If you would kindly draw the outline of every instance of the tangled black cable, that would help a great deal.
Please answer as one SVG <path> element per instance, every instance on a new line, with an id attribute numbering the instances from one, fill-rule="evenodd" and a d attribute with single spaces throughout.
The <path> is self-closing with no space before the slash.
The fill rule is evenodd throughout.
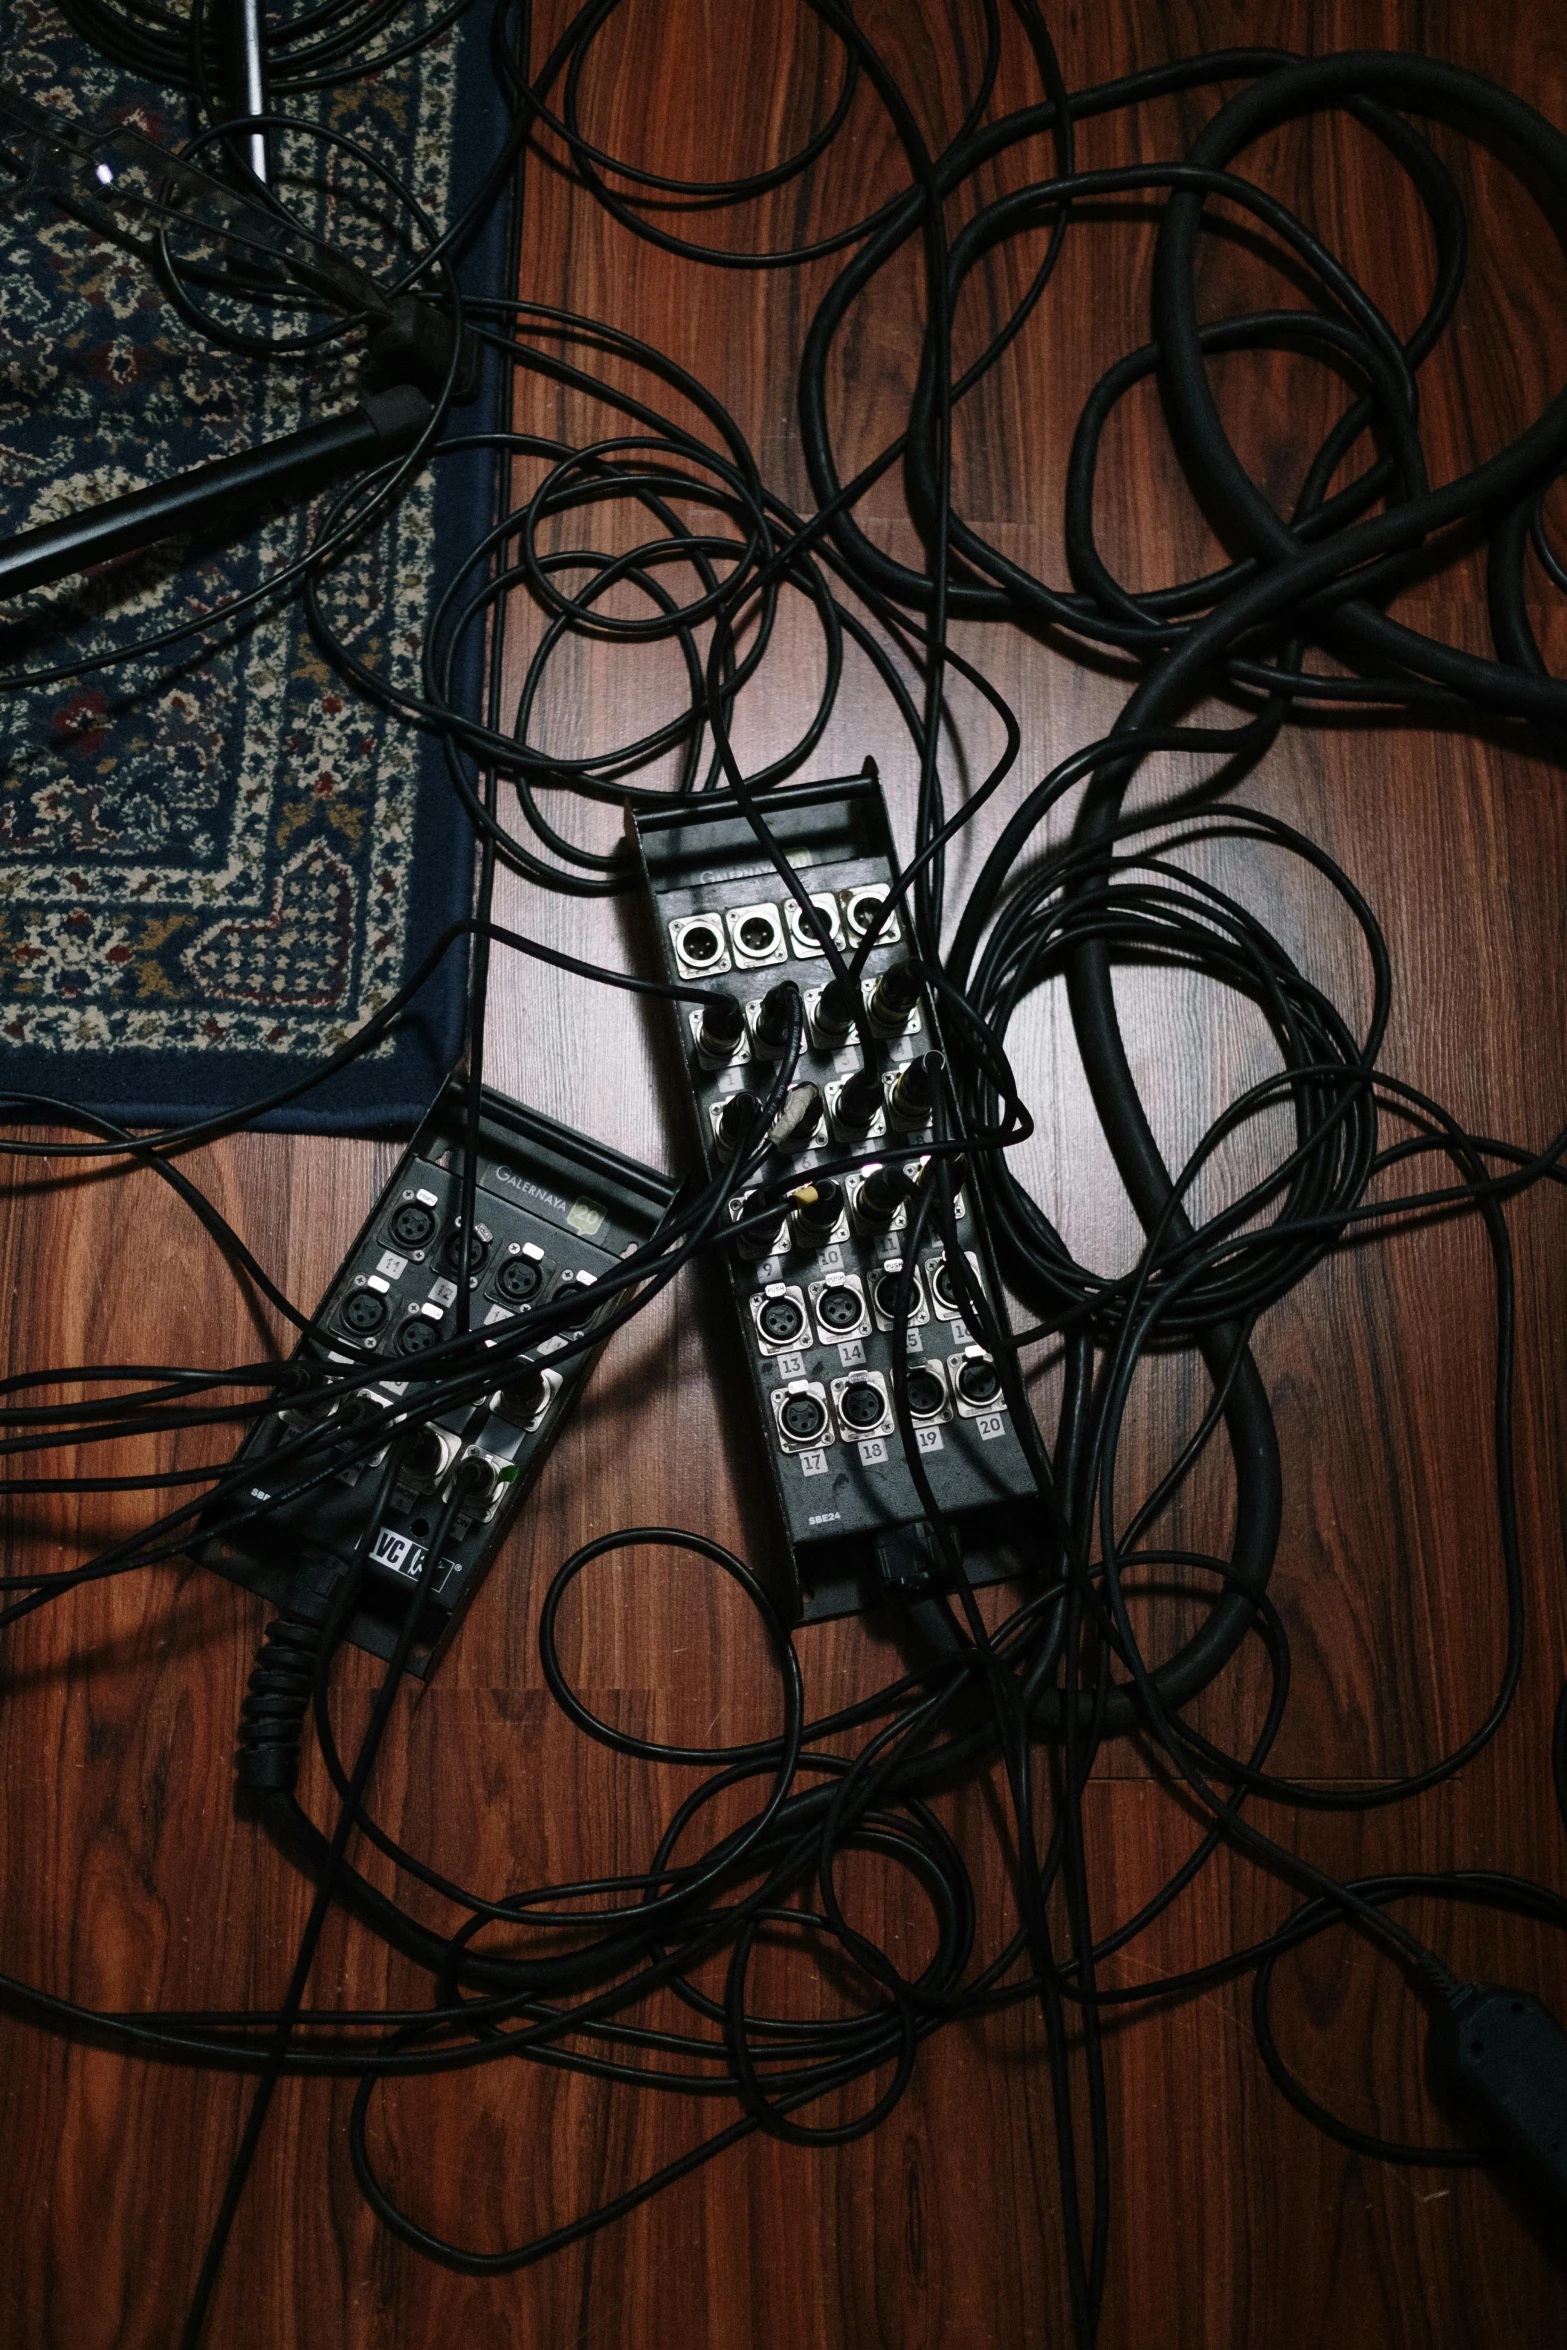
<path id="1" fill-rule="evenodd" d="M 413 30 L 406 29 L 407 17 L 425 13 L 408 7 L 408 0 L 328 0 L 290 12 L 268 7 L 260 13 L 266 80 L 276 97 L 343 88 L 371 72 L 396 66 L 436 39 L 463 14 L 472 0 L 454 0 L 431 10 Z M 198 95 L 210 119 L 229 112 L 219 93 L 228 60 L 218 11 L 197 0 L 185 11 L 164 9 L 154 0 L 62 0 L 70 23 L 94 48 L 136 77 Z"/>
<path id="2" fill-rule="evenodd" d="M 586 128 L 615 0 L 586 0 L 540 64 L 527 0 L 501 0 L 493 19 L 512 127 L 481 200 L 491 201 L 530 141 L 560 159 L 625 229 L 693 265 L 785 269 L 843 255 L 802 350 L 798 419 L 813 508 L 798 512 L 765 479 L 735 419 L 689 373 L 612 322 L 508 296 L 457 302 L 450 259 L 479 216 L 425 237 L 404 283 L 433 273 L 487 351 L 519 380 L 591 395 L 611 427 L 578 445 L 541 432 L 436 428 L 412 457 L 346 486 L 312 548 L 270 584 L 294 588 L 342 676 L 409 723 L 437 733 L 480 852 L 478 908 L 313 1077 L 227 1118 L 134 1137 L 65 1104 L 7 1097 L 13 1115 L 50 1115 L 89 1137 L 51 1155 L 116 1156 L 172 1185 L 233 1262 L 287 1320 L 309 1328 L 174 1155 L 286 1099 L 375 1048 L 460 938 L 472 938 L 466 1067 L 478 1102 L 492 945 L 609 981 L 627 993 L 702 998 L 613 974 L 498 926 L 491 894 L 502 866 L 537 887 L 603 896 L 628 886 L 621 855 L 580 844 L 559 809 L 728 793 L 802 906 L 807 884 L 768 830 L 768 790 L 803 768 L 822 741 L 843 678 L 862 663 L 907 737 L 919 784 L 904 815 L 912 854 L 886 907 L 900 909 L 945 1035 L 897 1295 L 894 1376 L 900 1439 L 947 1570 L 949 1595 L 909 1609 L 921 1661 L 873 1697 L 812 1722 L 787 1627 L 744 1563 L 699 1531 L 629 1528 L 589 1544 L 561 1567 L 540 1625 L 542 1667 L 557 1704 L 581 1734 L 642 1762 L 702 1773 L 640 1871 L 561 1885 L 466 1888 L 377 1819 L 369 1795 L 375 1744 L 390 1717 L 395 1668 L 370 1737 L 345 1765 L 331 1719 L 333 1654 L 360 1560 L 337 1558 L 281 1626 L 242 1735 L 278 1764 L 267 1815 L 323 1888 L 287 1994 L 277 2011 L 103 2015 L 14 1981 L 4 1994 L 41 2021 L 257 2074 L 250 2123 L 186 2330 L 199 2333 L 228 2225 L 275 2081 L 287 2071 L 357 2078 L 350 2138 L 361 2191 L 386 2226 L 427 2255 L 471 2274 L 524 2267 L 578 2240 L 750 2133 L 837 2144 L 875 2127 L 905 2089 L 928 2035 L 1021 2001 L 1040 2007 L 1052 2093 L 1067 2272 L 1077 2340 L 1093 2340 L 1112 2243 L 1103 2023 L 1107 2013 L 1250 1975 L 1262 2062 L 1296 2108 L 1361 2154 L 1439 2164 L 1489 2159 L 1496 2149 L 1393 2144 L 1321 2108 L 1288 2070 L 1268 2014 L 1276 1963 L 1311 1937 L 1347 1924 L 1393 1957 L 1437 2017 L 1464 1989 L 1399 1906 L 1412 1895 L 1567 1925 L 1567 1901 L 1496 1871 L 1333 1879 L 1259 1824 L 1261 1805 L 1359 1810 L 1406 1800 L 1474 1761 L 1507 1713 L 1527 1654 L 1513 1466 L 1515 1314 L 1506 1206 L 1531 1184 L 1564 1181 L 1567 1130 L 1528 1145 L 1468 1132 L 1439 1103 L 1380 1067 L 1397 975 L 1372 907 L 1336 861 L 1298 831 L 1231 795 L 1283 733 L 1327 708 L 1465 723 L 1475 710 L 1567 745 L 1567 686 L 1547 673 L 1525 604 L 1526 564 L 1566 588 L 1542 500 L 1567 461 L 1567 392 L 1502 452 L 1433 489 L 1421 439 L 1419 372 L 1442 342 L 1465 280 L 1468 223 L 1452 177 L 1419 126 L 1428 115 L 1494 143 L 1554 202 L 1567 201 L 1567 140 L 1522 100 L 1436 60 L 1373 53 L 1305 59 L 1235 48 L 1067 91 L 1038 0 L 1006 0 L 1040 94 L 995 116 L 1003 0 L 982 0 L 985 38 L 953 137 L 932 152 L 886 58 L 840 0 L 814 0 L 826 98 L 792 155 L 740 177 L 706 181 L 650 170 L 605 150 Z M 1250 1343 L 1260 1320 L 1337 1247 L 1453 1215 L 1478 1214 L 1495 1273 L 1493 1478 L 1506 1631 L 1489 1701 L 1447 1755 L 1393 1785 L 1307 1787 L 1268 1769 L 1288 1703 L 1290 1646 L 1270 1589 L 1288 1471 Z M 675 2162 L 533 2240 L 495 2252 L 443 2241 L 398 2202 L 372 2147 L 379 2085 L 518 2058 L 724 2108 L 730 2117 Z M 1048 303 L 1076 208 L 1158 200 L 1149 340 L 1102 376 L 1085 404 L 1066 464 L 1065 558 L 1071 586 L 1043 580 L 954 509 L 952 466 L 964 401 Z M 591 1713 L 563 1669 L 563 1609 L 599 1559 L 629 1550 L 699 1557 L 743 1593 L 779 1677 L 782 1725 L 746 1745 L 682 1747 L 634 1738 Z M 974 1600 L 960 1548 L 925 1481 L 907 1394 L 908 1271 L 923 1244 L 940 1245 L 967 1317 L 995 1359 L 1041 1498 L 1029 1571 L 994 1623 Z M 373 1367 L 56 1365 L 0 1385 L 0 1455 L 19 1464 L 344 1400 Z M 1248 149 L 1280 123 L 1345 111 L 1378 141 L 1419 202 L 1436 256 L 1423 315 L 1401 338 L 1323 236 L 1248 179 Z M 429 611 L 416 692 L 375 667 L 336 605 L 334 556 L 377 523 L 418 468 L 491 453 L 507 486 L 494 524 Z M 1145 1234 L 1129 1271 L 1076 1263 L 1047 1207 L 1007 1161 L 1032 1127 L 1007 1038 L 1058 979 L 1105 1136 Z M 1279 1067 L 1228 1104 L 1180 1170 L 1164 1164 L 1130 1068 L 1112 989 L 1119 966 L 1199 976 L 1256 1007 Z M 947 640 L 953 619 L 1021 627 L 1136 661 L 1142 674 L 1114 728 L 1008 802 L 982 866 L 949 912 L 945 850 L 1012 783 L 1024 732 L 986 671 Z M 1132 389 L 1154 377 L 1229 558 L 1204 578 L 1133 592 L 1113 575 L 1095 536 L 1106 429 Z M 1156 1749 L 1201 1832 L 1182 1868 L 1131 1916 L 1108 1927 L 1094 1915 L 1082 1791 L 1105 1740 L 1140 1732 Z M 1355 393 L 1310 464 L 1286 518 L 1245 472 L 1212 396 L 1208 361 L 1230 350 L 1300 350 L 1351 379 Z M 917 250 L 924 318 L 904 432 L 845 480 L 831 408 L 834 351 L 905 246 Z M 696 241 L 667 217 L 724 214 L 802 181 L 867 109 L 878 108 L 906 164 L 906 185 L 859 221 L 774 251 Z M 687 699 L 632 740 L 572 758 L 536 738 L 553 662 L 574 639 L 675 648 Z M 1275 1933 L 1179 1975 L 1112 1983 L 1105 1964 L 1145 1935 L 1223 1847 L 1279 1876 L 1301 1898 Z M 238 1528 L 262 1506 L 223 1464 L 121 1476 L 15 1473 L 10 1494 L 123 1487 L 183 1489 L 141 1535 L 68 1569 L 5 1577 L 1 1624 L 86 1583 L 178 1555 L 199 1512 Z M 1242 841 L 1337 895 L 1365 946 L 1369 1008 L 1361 1027 L 1296 962 L 1206 855 Z M 764 1171 L 766 1127 L 793 1072 L 802 1026 L 774 1073 L 752 1149 L 681 1193 L 663 1229 L 601 1288 L 613 1323 L 737 1230 L 730 1207 Z M 267 27 L 272 91 L 336 87 L 371 57 L 391 66 L 452 21 L 454 7 L 405 36 L 389 0 L 317 8 Z M 430 2006 L 391 2013 L 303 2004 L 325 1901 L 342 1903 L 431 1977 Z M 88 35 L 134 69 L 195 92 L 209 125 L 223 122 L 206 14 L 175 20 L 148 0 L 71 0 Z M 1457 523 L 1481 526 L 1487 545 L 1493 658 L 1396 623 L 1384 607 Z M 1140 1369 L 1156 1350 L 1189 1351 L 1205 1367 L 1207 1399 L 1197 1426 L 1128 1515 L 1117 1482 L 1122 1435 Z M 744 696 L 769 674 L 789 597 L 820 630 L 822 688 L 793 742 L 746 773 L 732 739 Z M 1196 297 L 1199 242 L 1215 207 L 1237 210 L 1309 297 L 1301 306 L 1206 321 Z M 983 1948 L 967 1863 L 933 1799 L 981 1770 L 1006 1790 L 1016 1912 L 995 1948 Z M 905 1871 L 931 1912 L 931 1953 L 915 1975 L 850 1921 L 840 1887 L 847 1857 L 871 1851 Z M 1182 157 L 1089 169 L 1078 131 L 1172 93 L 1232 90 Z M 857 2011 L 801 2023 L 753 2005 L 758 1946 L 770 1937 L 829 1951 L 861 1988 Z M 1245 1755 L 1226 1753 L 1187 1718 L 1192 1702 L 1247 1640 L 1259 1642 L 1271 1678 L 1265 1718 Z M 1209 1448 L 1222 1439 L 1234 1465 L 1234 1535 L 1225 1558 L 1159 1543 L 1155 1529 Z M 409 1417 L 478 1396 L 518 1339 L 466 1329 L 409 1365 Z M 1022 296 L 955 375 L 952 322 L 986 259 L 1022 238 L 1045 242 Z M 962 786 L 944 764 L 959 679 L 999 724 L 1003 746 L 977 782 Z M 459 697 L 464 652 L 478 632 L 532 626 L 508 711 L 493 658 L 482 702 Z M 856 518 L 872 484 L 900 469 L 924 562 L 893 558 Z M 294 1430 L 271 1456 L 290 1494 L 343 1459 L 342 1424 Z M 459 1916 L 449 1931 L 381 1891 L 348 1855 L 357 1834 Z M 307 1704 L 339 1809 L 330 1829 L 312 1821 L 291 1786 Z M 1144 1655 L 1133 1608 L 1157 1590 L 1180 1594 L 1197 1628 L 1171 1656 Z M 1203 762 L 1189 790 L 1128 815 L 1126 794 L 1152 753 Z M 972 1184 L 996 1238 L 987 1287 L 959 1243 L 955 1194 Z M 1029 1410 L 1028 1359 L 1059 1347 L 1063 1398 L 1048 1441 Z M 1225 1199 L 1209 1177 L 1229 1144 L 1262 1168 Z M 1567 1819 L 1567 1697 L 1550 1769 Z M 811 2119 L 817 2100 L 865 2084 L 844 2119 Z M 980 194 L 1001 161 L 1030 176 L 998 197 Z M 877 929 L 833 973 L 855 989 Z M 1009 1293 L 1034 1317 L 1012 1328 L 991 1301 Z M 614 517 L 637 514 L 641 541 L 615 544 Z M 1081 786 L 1069 838 L 1046 828 Z M 672 1995 L 689 2025 L 647 2020 Z"/>

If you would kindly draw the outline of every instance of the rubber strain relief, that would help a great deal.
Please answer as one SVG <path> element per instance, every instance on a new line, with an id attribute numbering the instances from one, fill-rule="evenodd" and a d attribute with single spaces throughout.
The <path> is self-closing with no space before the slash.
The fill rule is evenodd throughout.
<path id="1" fill-rule="evenodd" d="M 239 1723 L 236 1759 L 236 1784 L 247 1791 L 289 1792 L 296 1786 L 301 1738 L 322 1646 L 335 1608 L 340 1571 L 335 1567 L 305 1571 L 289 1605 L 267 1625 L 253 1665 Z"/>

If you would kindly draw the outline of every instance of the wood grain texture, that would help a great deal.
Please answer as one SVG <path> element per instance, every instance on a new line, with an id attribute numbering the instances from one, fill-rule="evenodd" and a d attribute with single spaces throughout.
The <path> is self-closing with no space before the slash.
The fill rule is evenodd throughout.
<path id="1" fill-rule="evenodd" d="M 346 2160 L 347 2091 L 292 2082 L 279 2098 L 231 2246 L 210 2335 L 225 2350 L 589 2350 L 1044 2350 L 1069 2338 L 1045 2065 L 1037 2022 L 1023 2013 L 938 2037 L 892 2121 L 874 2138 L 827 2155 L 753 2141 L 583 2248 L 523 2276 L 477 2282 L 418 2261 L 368 2220 Z M 1491 1479 L 1489 1272 L 1477 1230 L 1453 1224 L 1324 1265 L 1261 1328 L 1257 1351 L 1277 1407 L 1289 1502 L 1274 1588 L 1293 1642 L 1294 1692 L 1276 1766 L 1316 1779 L 1393 1777 L 1438 1756 L 1481 1714 L 1500 1669 L 1503 1619 Z M 0 1660 L 0 1967 L 88 2002 L 125 2007 L 265 2003 L 280 1993 L 309 1892 L 233 1803 L 228 1755 L 262 1608 L 196 1568 L 175 1565 L 85 1591 L 25 1621 Z M 1118 2024 L 1108 2054 L 1117 2202 L 1104 2350 L 1546 2350 L 1567 2328 L 1567 2266 L 1486 2178 L 1360 2163 L 1285 2108 L 1257 2062 L 1242 1988 Z M 545 1579 L 576 1543 L 632 1521 L 699 1527 L 764 1562 L 773 1538 L 712 1283 L 698 1277 L 617 1339 L 435 1684 L 400 1706 L 376 1779 L 379 1815 L 462 1880 L 489 1887 L 641 1864 L 679 1783 L 578 1740 L 549 1703 L 534 1640 Z M 1386 925 L 1399 985 L 1387 1063 L 1485 1130 L 1537 1141 L 1562 1120 L 1567 826 L 1559 771 L 1522 735 L 1336 722 L 1286 736 L 1245 790 L 1340 858 Z M 160 2350 L 175 2336 L 244 2109 L 238 2082 L 71 2045 L 0 2013 L 0 2344 L 13 2350 Z M 1513 1212 L 1520 1281 L 1519 1477 L 1531 1651 L 1505 1730 L 1462 1779 L 1397 1812 L 1344 1822 L 1268 1809 L 1275 1831 L 1337 1871 L 1485 1864 L 1562 1883 L 1563 1847 L 1545 1761 L 1564 1648 L 1563 1204 L 1539 1195 Z M 174 1198 L 150 1179 L 33 1178 L 0 1192 L 7 1364 L 254 1359 L 274 1339 Z M 374 2122 L 376 2157 L 416 2215 L 483 2248 L 521 2239 L 628 2185 L 726 2116 L 511 2067 L 388 2091 Z M 762 278 L 665 261 L 608 219 L 545 152 L 529 177 L 522 289 L 639 333 L 713 386 L 782 495 L 808 503 L 793 396 L 802 335 L 836 262 Z M 786 153 L 831 104 L 839 63 L 803 1 L 630 0 L 608 22 L 582 86 L 588 133 L 632 162 L 718 177 Z M 1079 405 L 1107 363 L 1146 339 L 1152 213 L 1085 219 L 1039 316 L 961 414 L 957 504 L 1006 550 L 1058 581 L 1065 458 Z M 1409 0 L 1098 0 L 1051 14 L 1073 86 L 1206 46 L 1405 47 L 1472 66 L 1556 112 L 1567 83 L 1567 17 Z M 1515 433 L 1567 371 L 1561 250 L 1488 154 L 1432 127 L 1472 211 L 1476 247 L 1454 330 L 1421 381 L 1432 478 L 1446 478 Z M 600 1710 L 662 1733 L 757 1735 L 775 1694 L 753 1623 L 686 1560 L 642 1552 L 603 1571 L 566 1627 L 567 1655 Z M 486 1074 L 548 1112 L 672 1169 L 690 1149 L 658 1019 L 571 978 L 501 963 Z M 1447 2136 L 1423 2080 L 1417 2015 L 1389 1968 L 1345 1933 L 1280 1970 L 1279 2036 L 1312 2091 L 1363 2128 Z M 318 1294 L 386 1170 L 389 1146 L 249 1136 L 192 1158 L 191 1169 L 297 1300 Z M 1319 228 L 1406 329 L 1430 280 L 1430 238 L 1376 142 L 1342 118 L 1278 133 L 1246 165 Z M 1040 1126 L 1026 1165 L 1073 1248 L 1108 1269 L 1136 1247 L 1057 993 L 1042 992 L 1015 1043 Z M 1133 1061 L 1163 1142 L 1178 1154 L 1267 1056 L 1259 1027 L 1200 981 L 1118 981 Z M 1130 398 L 1106 438 L 1097 514 L 1105 558 L 1133 586 L 1186 577 L 1220 556 L 1147 392 Z M 1026 749 L 1013 793 L 1114 720 L 1127 675 L 1014 631 L 955 632 L 1020 713 Z M 1095 1915 L 1108 1928 L 1172 1872 L 1197 1830 L 1142 1755 L 1110 1751 L 1089 1796 Z M 915 361 L 913 256 L 859 306 L 833 357 L 832 409 L 846 471 L 901 426 Z M 867 91 L 809 180 L 694 229 L 740 247 L 817 235 L 874 207 L 900 172 L 884 120 Z M 550 668 L 534 734 L 566 751 L 610 745 L 676 705 L 681 681 L 669 652 L 572 645 Z M 1223 411 L 1257 476 L 1285 501 L 1342 392 L 1303 360 L 1258 354 L 1216 368 Z M 1250 1940 L 1290 1906 L 1283 1886 L 1221 1859 L 1117 1968 L 1128 1986 Z M 982 41 L 978 0 L 861 7 L 936 139 L 956 123 Z M 1359 949 L 1321 892 L 1249 845 L 1216 866 L 1347 1008 L 1366 1001 Z M 1535 1986 L 1567 2014 L 1561 1944 L 1516 1922 L 1420 1910 L 1455 1969 Z M 854 658 L 811 774 L 878 758 L 906 841 L 914 763 L 883 695 Z M 19 1506 L 6 1527 L 6 1567 L 67 1562 L 140 1522 L 139 1498 L 104 1494 Z M 821 680 L 813 626 L 792 612 L 736 726 L 748 762 L 794 738 Z M 604 962 L 646 957 L 634 910 L 504 885 L 500 917 Z M 324 1941 L 312 1997 L 351 2005 L 421 1995 L 409 1969 L 339 1920 Z M 1148 1482 L 1202 1402 L 1191 1374 L 1166 1364 L 1145 1376 L 1126 1438 L 1128 1490 Z M 842 1624 L 800 1641 L 812 1712 L 888 1679 L 898 1660 L 880 1636 Z M 1085 161 L 1177 153 L 1214 103 L 1198 92 L 1086 126 Z M 999 1791 L 982 1783 L 946 1800 L 993 1933 L 1008 1919 Z M 1291 297 L 1243 234 L 1204 243 L 1204 315 Z M 1484 648 L 1483 581 L 1468 557 L 1406 599 L 1419 623 Z M 977 348 L 1038 258 L 1034 237 L 999 254 L 963 297 L 959 345 Z M 914 1956 L 925 1924 L 905 1884 L 867 1864 L 849 1891 L 870 1931 Z M 604 406 L 524 377 L 518 422 L 575 441 L 620 428 Z M 1204 1699 L 1202 1726 L 1243 1741 L 1265 1693 L 1250 1653 Z M 1222 1544 L 1231 1499 L 1218 1464 L 1175 1513 L 1172 1539 Z M 878 544 L 918 551 L 893 475 L 863 510 Z M 337 1679 L 342 1735 L 363 1724 L 377 1668 L 348 1656 Z M 996 723 L 960 692 L 963 768 L 983 773 Z M 777 1997 L 830 2008 L 834 1983 L 780 1959 Z M 618 812 L 552 802 L 575 836 L 610 846 Z M 997 108 L 1035 89 L 1009 23 Z M 1567 671 L 1567 625 L 1542 597 L 1541 643 Z M 626 545 L 641 526 L 603 508 L 593 543 Z M 524 611 L 509 636 L 515 679 L 538 632 Z M 211 1437 L 170 1448 L 155 1465 L 217 1457 Z M 1149 1607 L 1149 1640 L 1177 1637 L 1179 1609 Z M 954 854 L 956 900 L 990 833 Z M 548 0 L 537 55 L 568 13 Z"/>

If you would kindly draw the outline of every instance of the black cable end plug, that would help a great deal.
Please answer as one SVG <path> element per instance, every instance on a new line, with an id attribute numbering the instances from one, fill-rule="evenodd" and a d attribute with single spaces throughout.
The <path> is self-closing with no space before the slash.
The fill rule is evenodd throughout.
<path id="1" fill-rule="evenodd" d="M 920 1001 L 922 982 L 918 964 L 906 958 L 882 971 L 871 993 L 869 1008 L 874 1024 L 894 1034 L 902 1033 L 912 1012 Z"/>
<path id="2" fill-rule="evenodd" d="M 1435 2064 L 1466 2104 L 1486 2119 L 1503 2152 L 1524 2168 L 1537 2188 L 1567 2204 L 1567 2029 L 1533 1995 L 1502 1986 L 1458 1983 L 1432 2008 L 1430 2043 Z"/>
<path id="3" fill-rule="evenodd" d="M 869 1136 L 876 1119 L 883 1111 L 883 1096 L 880 1080 L 872 1070 L 862 1068 L 853 1072 L 840 1087 L 834 1111 L 835 1122 L 842 1134 L 853 1141 Z"/>
<path id="4" fill-rule="evenodd" d="M 763 998 L 757 1014 L 756 1031 L 758 1044 L 769 1054 L 780 1055 L 787 1050 L 793 1035 L 799 1006 L 798 988 L 791 982 L 783 982 L 769 990 Z"/>
<path id="5" fill-rule="evenodd" d="M 746 1033 L 745 1014 L 740 1002 L 730 994 L 720 992 L 709 998 L 703 1006 L 697 1036 L 697 1050 L 705 1066 L 717 1067 L 727 1064 L 739 1050 Z"/>

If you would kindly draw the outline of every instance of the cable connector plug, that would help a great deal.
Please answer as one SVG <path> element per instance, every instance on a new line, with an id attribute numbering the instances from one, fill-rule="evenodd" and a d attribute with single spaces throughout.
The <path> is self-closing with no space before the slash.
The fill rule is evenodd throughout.
<path id="1" fill-rule="evenodd" d="M 1536 2184 L 1557 2199 L 1567 2203 L 1567 2029 L 1533 1995 L 1503 1986 L 1455 1983 L 1442 2001 L 1431 2004 L 1430 2044 L 1434 2061 L 1465 2102 L 1484 2115 L 1504 2152 L 1527 2170 Z"/>

